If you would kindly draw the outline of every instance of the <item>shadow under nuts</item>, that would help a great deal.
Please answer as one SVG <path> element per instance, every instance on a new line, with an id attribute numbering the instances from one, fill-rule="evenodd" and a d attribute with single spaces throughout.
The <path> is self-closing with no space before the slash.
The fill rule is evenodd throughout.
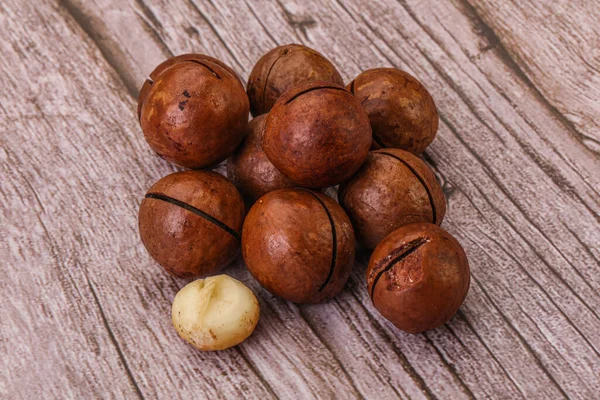
<path id="1" fill-rule="evenodd" d="M 370 152 L 365 162 L 356 174 L 349 180 L 340 185 L 338 199 L 352 221 L 358 241 L 368 249 L 373 249 L 388 234 L 404 225 L 419 222 L 428 222 L 440 225 L 446 212 L 446 204 L 443 192 L 433 173 L 422 160 L 408 152 L 396 149 L 383 149 Z"/>
<path id="2" fill-rule="evenodd" d="M 449 320 L 457 311 L 466 297 L 470 283 L 470 270 L 464 251 L 456 239 L 436 225 L 425 223 L 418 223 L 405 226 L 393 232 L 380 243 L 372 254 L 367 271 L 367 286 L 374 305 L 381 314 L 401 330 L 411 333 L 417 333 L 437 328 Z"/>
<path id="3" fill-rule="evenodd" d="M 270 111 L 277 99 L 289 89 L 300 84 L 313 81 L 329 81 L 343 86 L 343 79 L 333 64 L 317 51 L 299 44 L 288 44 L 274 49 L 262 56 L 254 67 L 249 77 L 247 89 L 252 115 L 256 116 Z"/>
<path id="4" fill-rule="evenodd" d="M 241 196 L 235 187 L 227 179 L 216 173 L 205 171 L 186 171 L 171 174 L 161 179 L 150 188 L 141 204 L 139 212 L 139 229 L 142 242 L 153 258 L 168 272 L 176 277 L 185 278 L 214 274 L 226 266 L 239 254 L 241 229 L 245 211 L 245 207 Z"/>
<path id="5" fill-rule="evenodd" d="M 295 303 L 317 303 L 332 298 L 342 289 L 350 274 L 353 265 L 355 252 L 354 244 L 354 235 L 350 221 L 339 205 L 332 199 L 325 195 L 302 189 L 283 189 L 269 193 L 258 200 L 249 212 L 244 225 L 242 237 L 242 251 L 244 259 L 250 272 L 260 284 L 273 294 Z"/>
<path id="6" fill-rule="evenodd" d="M 434 139 L 438 130 L 439 118 L 433 99 L 424 86 L 415 78 L 403 71 L 392 68 L 378 68 L 365 71 L 360 74 L 348 85 L 348 89 L 355 94 L 366 110 L 369 116 L 373 132 L 373 148 L 397 148 L 405 150 L 417 155 L 423 152 Z"/>
<path id="7" fill-rule="evenodd" d="M 367 115 L 355 96 L 340 86 L 325 82 L 317 82 L 298 86 L 285 93 L 277 102 L 267 117 L 263 140 L 263 150 L 275 167 L 300 186 L 315 188 L 322 188 L 335 185 L 349 178 L 356 172 L 367 156 L 372 141 L 370 124 Z"/>
<path id="8" fill-rule="evenodd" d="M 187 168 L 203 168 L 222 161 L 229 156 L 241 142 L 246 133 L 249 110 L 249 103 L 242 84 L 230 67 L 225 68 L 222 64 L 211 61 L 205 56 L 187 55 L 171 62 L 162 63 L 152 75 L 152 82 L 147 81 L 141 91 L 139 101 L 139 119 L 146 140 L 152 149 L 165 159 Z"/>
<path id="9" fill-rule="evenodd" d="M 248 204 L 252 204 L 260 197 L 269 192 L 279 189 L 296 187 L 297 186 L 282 173 L 269 161 L 262 148 L 262 140 L 264 127 L 266 118 L 266 113 L 250 121 L 249 126 L 249 134 L 244 141 L 229 158 L 227 164 L 227 176 L 236 186 Z"/>

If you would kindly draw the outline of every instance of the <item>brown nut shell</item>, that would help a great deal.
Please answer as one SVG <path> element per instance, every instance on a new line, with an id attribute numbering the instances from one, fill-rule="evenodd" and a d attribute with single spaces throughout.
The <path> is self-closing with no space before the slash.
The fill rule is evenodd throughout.
<path id="1" fill-rule="evenodd" d="M 273 49 L 261 57 L 252 70 L 247 85 L 247 91 L 250 101 L 251 111 L 254 116 L 269 112 L 279 97 L 292 87 L 308 82 L 317 81 L 329 81 L 343 86 L 343 79 L 333 64 L 317 51 L 299 44 L 288 44 Z"/>
<path id="2" fill-rule="evenodd" d="M 140 206 L 138 221 L 141 240 L 152 257 L 168 272 L 176 277 L 187 278 L 214 274 L 230 263 L 239 254 L 240 242 L 240 234 L 245 212 L 245 207 L 241 196 L 235 187 L 225 178 L 217 173 L 206 171 L 185 171 L 171 174 L 161 179 L 150 188 Z"/>
<path id="3" fill-rule="evenodd" d="M 354 261 L 355 248 L 354 235 L 350 221 L 339 205 L 332 199 L 322 194 L 303 189 L 283 189 L 269 193 L 258 200 L 249 212 L 244 224 L 242 236 L 242 253 L 248 269 L 258 282 L 270 292 L 287 300 L 298 303 L 317 303 L 332 298 L 342 289 L 350 274 Z"/>
<path id="4" fill-rule="evenodd" d="M 221 66 L 210 61 L 193 59 L 177 62 L 158 73 L 150 89 L 142 88 L 141 96 L 145 96 L 141 107 L 140 122 L 145 138 L 152 149 L 165 159 L 187 168 L 203 168 L 219 162 L 228 157 L 241 142 L 247 131 L 249 104 L 242 85 L 237 77 Z"/>
<path id="5" fill-rule="evenodd" d="M 391 232 L 405 225 L 418 222 L 428 222 L 440 225 L 446 213 L 446 201 L 442 190 L 433 173 L 421 159 L 406 151 L 395 149 L 381 149 L 370 153 L 359 171 L 349 180 L 339 186 L 338 199 L 352 221 L 358 241 L 368 249 L 372 249 Z"/>
<path id="6" fill-rule="evenodd" d="M 457 311 L 466 297 L 470 283 L 470 271 L 467 259 L 464 251 L 456 239 L 436 225 L 425 223 L 418 223 L 405 226 L 393 232 L 379 244 L 372 254 L 367 271 L 367 280 L 368 290 L 374 305 L 382 315 L 400 329 L 410 333 L 417 333 L 437 328 L 449 320 Z"/>
<path id="7" fill-rule="evenodd" d="M 397 148 L 405 150 L 417 155 L 423 152 L 434 139 L 438 130 L 439 118 L 433 99 L 425 87 L 415 78 L 406 72 L 393 68 L 378 68 L 365 71 L 357 76 L 347 87 L 351 92 L 355 94 L 366 110 L 370 118 L 373 134 L 373 148 Z"/>
<path id="8" fill-rule="evenodd" d="M 249 134 L 244 141 L 229 158 L 227 164 L 227 176 L 236 186 L 248 204 L 252 204 L 259 198 L 267 193 L 278 189 L 291 188 L 297 186 L 282 173 L 269 161 L 262 148 L 262 142 L 263 134 L 266 118 L 266 113 L 250 121 L 249 126 Z"/>
<path id="9" fill-rule="evenodd" d="M 208 61 L 220 66 L 230 73 L 239 80 L 241 84 L 243 84 L 236 72 L 229 66 L 220 60 L 203 54 L 189 53 L 169 58 L 160 64 L 150 73 L 149 78 L 144 83 L 138 96 L 138 121 L 140 118 L 142 106 L 154 82 L 161 73 L 168 68 L 178 63 L 185 61 Z"/>
<path id="10" fill-rule="evenodd" d="M 263 150 L 275 167 L 300 186 L 315 188 L 322 188 L 335 185 L 349 178 L 356 172 L 367 156 L 372 141 L 370 124 L 366 113 L 355 97 L 341 86 L 325 82 L 311 82 L 293 88 L 280 97 L 267 117 L 263 140 Z"/>

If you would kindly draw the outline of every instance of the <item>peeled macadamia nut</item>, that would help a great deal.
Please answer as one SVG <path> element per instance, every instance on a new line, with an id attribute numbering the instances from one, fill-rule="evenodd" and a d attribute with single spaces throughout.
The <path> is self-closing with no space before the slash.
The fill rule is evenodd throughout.
<path id="1" fill-rule="evenodd" d="M 239 344 L 251 335 L 257 324 L 260 312 L 259 304 L 253 292 L 241 282 L 226 275 L 218 275 L 194 281 L 188 284 L 177 293 L 172 305 L 172 322 L 178 334 L 191 345 L 202 351 L 222 350 Z"/>
<path id="2" fill-rule="evenodd" d="M 314 188 L 323 188 L 335 185 L 351 177 L 358 169 L 366 158 L 372 142 L 371 129 L 367 114 L 356 97 L 342 87 L 328 82 L 311 82 L 294 88 L 286 92 L 276 103 L 267 116 L 263 140 L 263 150 L 273 165 L 289 178 L 300 186 Z"/>
<path id="3" fill-rule="evenodd" d="M 249 126 L 250 130 L 249 134 L 244 141 L 229 158 L 227 164 L 227 176 L 236 186 L 248 204 L 252 204 L 259 198 L 267 193 L 278 189 L 291 188 L 297 186 L 282 173 L 269 161 L 262 148 L 262 144 L 263 130 L 265 125 L 266 113 L 250 121 Z"/>
<path id="4" fill-rule="evenodd" d="M 219 174 L 207 171 L 186 171 L 171 174 L 161 179 L 150 188 L 140 206 L 139 215 L 139 229 L 141 240 L 152 257 L 168 272 L 176 277 L 185 278 L 214 274 L 226 266 L 239 254 L 241 229 L 245 213 L 245 206 L 241 196 L 233 184 Z"/>
<path id="5" fill-rule="evenodd" d="M 284 92 L 293 87 L 307 82 L 318 81 L 326 81 L 343 85 L 343 79 L 333 64 L 315 50 L 299 44 L 288 44 L 274 49 L 262 56 L 253 68 L 248 80 L 247 89 L 252 115 L 257 116 L 270 111 L 276 101 Z"/>
<path id="6" fill-rule="evenodd" d="M 269 193 L 258 200 L 249 212 L 244 224 L 242 236 L 243 257 L 250 272 L 260 284 L 272 293 L 287 300 L 299 303 L 316 303 L 330 299 L 342 289 L 350 274 L 354 261 L 355 241 L 351 223 L 341 207 L 332 199 L 325 195 L 302 189 L 283 189 Z"/>
<path id="7" fill-rule="evenodd" d="M 470 271 L 465 252 L 456 239 L 437 225 L 426 223 L 417 223 L 404 226 L 387 236 L 377 247 L 372 254 L 367 271 L 367 280 L 368 290 L 374 305 L 382 315 L 400 329 L 410 333 L 417 333 L 437 328 L 449 320 L 457 311 L 466 297 L 470 284 Z"/>
<path id="8" fill-rule="evenodd" d="M 359 171 L 350 179 L 340 185 L 338 196 L 339 202 L 348 214 L 353 224 L 359 242 L 368 249 L 373 249 L 388 234 L 404 225 L 419 222 L 429 222 L 440 225 L 447 209 L 443 192 L 433 173 L 421 159 L 409 152 L 396 149 L 381 149 L 370 153 Z"/>
<path id="9" fill-rule="evenodd" d="M 423 85 L 415 78 L 403 71 L 392 68 L 378 68 L 365 71 L 357 76 L 347 87 L 358 99 L 368 113 L 373 133 L 373 148 L 397 148 L 405 150 L 417 155 L 423 152 L 436 136 L 439 122 L 438 114 L 432 97 Z"/>
<path id="10" fill-rule="evenodd" d="M 249 108 L 249 103 L 242 84 L 230 68 L 210 60 L 205 56 L 193 57 L 189 56 L 161 64 L 152 75 L 154 80 L 149 88 L 148 80 L 140 93 L 139 118 L 143 133 L 150 147 L 163 158 L 186 168 L 203 168 L 222 161 L 230 155 L 241 142 L 247 131 Z"/>

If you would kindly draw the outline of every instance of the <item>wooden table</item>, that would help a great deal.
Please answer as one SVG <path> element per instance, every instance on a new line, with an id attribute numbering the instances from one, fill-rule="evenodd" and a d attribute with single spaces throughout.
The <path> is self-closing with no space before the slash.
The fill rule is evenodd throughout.
<path id="1" fill-rule="evenodd" d="M 3 0 L 0 4 L 0 256 L 2 264 L 0 320 L 0 398 L 340 398 L 541 398 L 598 398 L 600 367 L 600 4 L 591 0 L 556 1 L 446 0 L 230 1 L 218 0 Z M 442 183 L 450 207 L 443 226 L 461 241 L 470 259 L 473 283 L 465 303 L 454 320 L 434 331 L 413 336 L 402 333 L 377 314 L 366 293 L 364 273 L 369 254 L 361 251 L 347 288 L 330 303 L 299 307 L 275 298 L 256 284 L 239 260 L 225 271 L 248 284 L 259 296 L 263 314 L 255 334 L 239 347 L 216 353 L 199 353 L 179 339 L 170 322 L 170 301 L 185 282 L 172 279 L 147 255 L 137 235 L 137 208 L 148 186 L 176 168 L 155 156 L 144 141 L 136 119 L 136 95 L 146 75 L 165 58 L 185 52 L 201 52 L 223 59 L 246 79 L 257 58 L 273 46 L 293 42 L 304 43 L 326 54 L 339 68 L 346 81 L 367 68 L 392 65 L 407 70 L 424 82 L 435 98 L 441 118 L 438 136 L 424 156 Z"/>

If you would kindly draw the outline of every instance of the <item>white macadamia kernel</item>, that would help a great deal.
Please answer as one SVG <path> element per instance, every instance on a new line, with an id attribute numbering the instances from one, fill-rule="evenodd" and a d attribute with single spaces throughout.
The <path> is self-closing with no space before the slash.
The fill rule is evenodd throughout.
<path id="1" fill-rule="evenodd" d="M 172 311 L 172 322 L 179 335 L 185 340 L 200 350 L 222 350 L 237 345 L 246 339 L 254 330 L 258 321 L 260 312 L 259 304 L 253 292 L 241 282 L 226 275 L 219 275 L 197 280 L 188 284 L 179 291 L 173 300 Z"/>

